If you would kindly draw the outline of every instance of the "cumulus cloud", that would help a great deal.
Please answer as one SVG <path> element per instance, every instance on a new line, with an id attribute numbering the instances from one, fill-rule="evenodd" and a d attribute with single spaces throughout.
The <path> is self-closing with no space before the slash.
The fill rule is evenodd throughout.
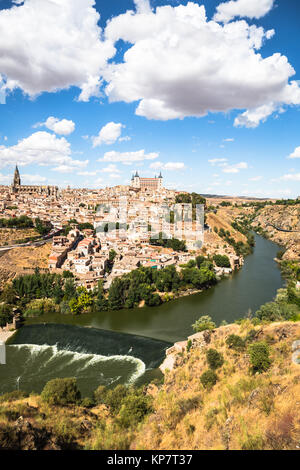
<path id="1" fill-rule="evenodd" d="M 168 171 L 168 170 L 172 171 L 177 170 L 181 170 L 185 169 L 185 164 L 182 162 L 169 162 L 165 163 L 159 162 L 155 162 L 151 164 L 150 163 L 150 168 L 155 169 Z"/>
<path id="2" fill-rule="evenodd" d="M 120 171 L 115 164 L 109 164 L 108 166 L 100 170 L 101 172 L 108 173 L 120 173 Z"/>
<path id="3" fill-rule="evenodd" d="M 50 115 L 45 122 L 36 124 L 34 127 L 36 128 L 39 127 L 46 127 L 54 132 L 59 135 L 68 135 L 75 131 L 75 123 L 71 120 L 64 119 L 60 120 L 57 118 L 51 116 Z"/>
<path id="4" fill-rule="evenodd" d="M 216 9 L 217 11 L 214 17 L 214 21 L 219 21 L 227 23 L 236 17 L 247 17 L 253 19 L 258 19 L 266 15 L 273 7 L 275 0 L 234 0 L 236 1 L 231 1 L 218 5 Z"/>
<path id="5" fill-rule="evenodd" d="M 43 0 L 41 8 L 41 0 L 25 0 L 23 5 L 0 11 L 0 28 L 1 34 L 0 57 L 0 73 L 5 79 L 6 89 L 11 90 L 21 88 L 27 95 L 34 96 L 44 91 L 52 92 L 61 89 L 66 89 L 73 85 L 81 89 L 79 99 L 86 102 L 92 96 L 100 96 L 99 87 L 101 83 L 101 71 L 106 65 L 107 59 L 113 56 L 115 52 L 112 42 L 102 40 L 102 30 L 97 24 L 100 17 L 95 8 L 95 0 Z"/>
<path id="6" fill-rule="evenodd" d="M 287 174 L 283 176 L 280 178 L 281 180 L 290 181 L 300 181 L 300 173 L 296 173 L 292 174 Z"/>
<path id="7" fill-rule="evenodd" d="M 95 171 L 79 171 L 78 170 L 77 175 L 82 176 L 96 176 L 97 174 L 97 170 Z"/>
<path id="8" fill-rule="evenodd" d="M 255 127 L 272 113 L 286 105 L 300 104 L 300 89 L 296 81 L 289 80 L 296 73 L 285 56 L 278 53 L 263 58 L 259 51 L 265 41 L 274 35 L 274 30 L 265 31 L 262 27 L 250 25 L 244 20 L 223 24 L 207 20 L 205 7 L 189 1 L 186 5 L 157 7 L 155 11 L 150 11 L 141 13 L 129 11 L 112 19 L 105 28 L 105 37 L 114 43 L 121 39 L 131 45 L 124 55 L 123 62 L 109 64 L 103 75 L 108 84 L 105 89 L 110 101 L 139 102 L 135 114 L 152 119 L 165 120 L 192 116 L 201 117 L 210 112 L 227 112 L 234 109 L 244 111 L 235 121 L 236 126 Z M 257 3 L 251 0 L 248 4 Z"/>
<path id="9" fill-rule="evenodd" d="M 227 164 L 227 158 L 215 158 L 213 159 L 209 159 L 208 162 L 213 166 L 226 166 Z"/>
<path id="10" fill-rule="evenodd" d="M 93 143 L 93 147 L 96 147 L 102 145 L 100 144 L 105 144 L 110 145 L 114 143 L 120 138 L 122 130 L 122 127 L 126 127 L 120 123 L 109 122 L 106 125 L 102 127 L 98 135 L 98 136 L 92 138 Z"/>
<path id="11" fill-rule="evenodd" d="M 238 172 L 242 169 L 248 169 L 248 164 L 245 162 L 241 162 L 234 165 L 228 166 L 227 165 L 221 170 L 225 173 L 240 173 Z"/>
<path id="12" fill-rule="evenodd" d="M 70 143 L 63 137 L 59 138 L 55 135 L 44 131 L 39 131 L 34 133 L 30 136 L 21 140 L 14 146 L 8 146 L 0 145 L 0 167 L 3 167 L 17 164 L 21 166 L 32 164 L 36 164 L 41 166 L 58 165 L 67 165 L 74 168 L 80 168 L 84 167 L 88 164 L 88 160 L 83 161 L 73 159 L 71 156 L 71 150 Z"/>
<path id="13" fill-rule="evenodd" d="M 26 174 L 22 174 L 22 181 L 29 184 L 38 184 L 43 183 L 47 181 L 47 178 L 43 176 L 35 174 L 35 175 Z"/>
<path id="14" fill-rule="evenodd" d="M 287 157 L 290 159 L 300 158 L 300 146 L 298 147 L 296 147 L 293 153 L 292 153 Z"/>
<path id="15" fill-rule="evenodd" d="M 105 153 L 103 158 L 102 158 L 97 161 L 114 162 L 120 162 L 124 164 L 130 165 L 131 163 L 138 162 L 146 160 L 152 160 L 158 158 L 159 154 L 160 153 L 151 152 L 153 153 L 146 154 L 144 149 L 142 150 L 130 152 L 121 152 L 113 151 L 107 152 Z"/>

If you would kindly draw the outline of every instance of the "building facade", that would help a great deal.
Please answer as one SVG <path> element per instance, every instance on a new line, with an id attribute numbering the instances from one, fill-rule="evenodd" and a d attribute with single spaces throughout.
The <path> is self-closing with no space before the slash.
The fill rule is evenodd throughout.
<path id="1" fill-rule="evenodd" d="M 163 178 L 161 174 L 157 177 L 151 178 L 142 178 L 139 176 L 137 170 L 135 174 L 135 175 L 132 176 L 131 181 L 131 187 L 138 189 L 148 191 L 146 190 L 155 191 L 162 189 L 163 187 Z"/>
<path id="2" fill-rule="evenodd" d="M 21 179 L 19 171 L 17 166 L 16 165 L 13 181 L 11 187 L 11 192 L 13 193 L 17 193 L 38 194 L 48 196 L 57 196 L 58 191 L 58 187 L 56 186 L 42 185 L 44 186 L 32 185 L 22 185 L 21 183 Z"/>

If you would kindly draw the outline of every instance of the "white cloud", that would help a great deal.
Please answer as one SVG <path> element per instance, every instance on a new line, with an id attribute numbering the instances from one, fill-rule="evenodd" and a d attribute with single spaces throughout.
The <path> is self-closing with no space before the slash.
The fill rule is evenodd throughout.
<path id="1" fill-rule="evenodd" d="M 254 182 L 262 180 L 263 177 L 261 176 L 257 176 L 255 177 L 249 178 L 249 181 L 253 181 Z"/>
<path id="2" fill-rule="evenodd" d="M 129 164 L 146 160 L 152 160 L 158 158 L 159 154 L 154 152 L 147 154 L 146 155 L 145 150 L 138 150 L 140 151 L 126 152 L 121 152 L 113 151 L 107 152 L 105 153 L 103 158 L 102 159 L 98 159 L 98 161 L 115 162 L 120 162 L 124 164 Z"/>
<path id="3" fill-rule="evenodd" d="M 34 128 L 46 126 L 45 127 L 59 135 L 68 135 L 75 131 L 75 123 L 71 120 L 64 119 L 60 120 L 57 118 L 51 116 L 49 117 L 48 117 L 46 121 L 42 123 L 38 123 L 33 126 Z"/>
<path id="4" fill-rule="evenodd" d="M 0 184 L 3 185 L 7 185 L 11 183 L 13 176 L 7 175 L 3 175 L 1 172 L 0 175 Z"/>
<path id="5" fill-rule="evenodd" d="M 238 127 L 238 126 L 242 127 L 255 128 L 261 123 L 259 122 L 265 122 L 266 119 L 276 110 L 276 106 L 272 103 L 250 110 L 248 110 L 241 114 L 236 118 L 234 122 L 234 126 Z"/>
<path id="6" fill-rule="evenodd" d="M 272 8 L 275 0 L 236 0 L 234 1 L 229 1 L 221 4 L 217 6 L 217 11 L 214 17 L 215 21 L 227 22 L 231 21 L 234 17 L 245 17 L 258 19 L 266 15 Z"/>
<path id="7" fill-rule="evenodd" d="M 151 164 L 150 163 L 150 168 L 154 169 L 167 170 L 165 171 L 171 170 L 169 171 L 181 170 L 185 169 L 185 164 L 182 162 L 169 162 L 165 163 L 159 162 L 155 162 Z"/>
<path id="8" fill-rule="evenodd" d="M 78 173 L 77 171 L 77 175 L 82 176 L 95 176 L 97 175 L 97 171 L 79 171 Z"/>
<path id="9" fill-rule="evenodd" d="M 300 104 L 300 89 L 296 81 L 288 81 L 296 73 L 285 56 L 277 53 L 264 58 L 258 51 L 266 40 L 271 37 L 274 31 L 266 31 L 261 27 L 250 25 L 245 21 L 236 21 L 223 25 L 213 21 L 207 21 L 205 7 L 189 1 L 187 5 L 157 7 L 155 11 L 141 14 L 130 11 L 111 20 L 105 30 L 106 39 L 115 42 L 121 39 L 133 45 L 125 52 L 123 63 L 110 63 L 104 73 L 104 77 L 107 82 L 106 92 L 110 101 L 139 102 L 135 114 L 152 119 L 166 120 L 191 116 L 203 117 L 209 112 L 227 112 L 234 109 L 243 111 L 234 124 L 254 128 L 271 114 L 286 105 Z"/>
<path id="10" fill-rule="evenodd" d="M 109 164 L 108 166 L 100 170 L 101 172 L 108 173 L 112 173 L 117 174 L 115 173 L 120 173 L 120 171 L 116 166 L 115 164 Z"/>
<path id="11" fill-rule="evenodd" d="M 209 159 L 208 162 L 213 166 L 225 166 L 227 165 L 226 161 L 227 163 L 227 158 L 215 158 L 213 159 Z"/>
<path id="12" fill-rule="evenodd" d="M 110 145 L 116 142 L 119 138 L 121 136 L 122 128 L 126 126 L 120 123 L 109 122 L 104 126 L 101 129 L 98 135 L 98 136 L 92 138 L 93 143 L 93 147 L 96 147 L 101 145 L 102 144 Z"/>
<path id="13" fill-rule="evenodd" d="M 136 8 L 137 12 L 142 14 L 144 13 L 146 14 L 151 12 L 151 8 L 149 0 L 133 0 L 136 6 Z"/>
<path id="14" fill-rule="evenodd" d="M 292 174 L 287 174 L 283 176 L 280 178 L 281 180 L 290 181 L 300 181 L 300 173 L 296 173 Z"/>
<path id="15" fill-rule="evenodd" d="M 300 158 L 300 146 L 298 147 L 296 147 L 293 153 L 292 153 L 287 157 L 290 159 Z"/>
<path id="16" fill-rule="evenodd" d="M 235 139 L 233 138 L 227 138 L 222 140 L 225 142 L 234 142 Z"/>
<path id="17" fill-rule="evenodd" d="M 39 175 L 22 174 L 22 182 L 30 184 L 38 184 L 43 183 L 47 181 L 47 178 L 43 176 Z"/>
<path id="18" fill-rule="evenodd" d="M 113 56 L 115 52 L 112 42 L 101 40 L 102 30 L 97 24 L 100 17 L 95 8 L 95 0 L 43 0 L 41 8 L 41 0 L 25 0 L 23 5 L 1 10 L 0 17 L 1 44 L 0 49 L 0 73 L 5 77 L 7 89 L 21 88 L 25 93 L 34 96 L 44 91 L 50 92 L 75 86 L 81 88 L 80 100 L 86 101 L 92 96 L 100 96 L 99 90 L 101 70 L 105 67 L 107 59 Z"/>
<path id="19" fill-rule="evenodd" d="M 67 165 L 79 168 L 84 167 L 88 164 L 88 160 L 83 161 L 79 160 L 74 160 L 71 156 L 71 150 L 70 143 L 63 137 L 59 138 L 55 135 L 44 131 L 39 131 L 34 133 L 30 136 L 19 141 L 16 145 L 8 147 L 9 146 L 0 145 L 0 167 L 17 164 L 23 166 L 31 164 L 35 164 L 43 166 L 58 165 Z"/>
<path id="20" fill-rule="evenodd" d="M 246 169 L 248 168 L 248 164 L 245 162 L 240 162 L 240 163 L 233 165 L 224 167 L 222 171 L 225 173 L 240 173 L 238 172 L 242 169 Z"/>

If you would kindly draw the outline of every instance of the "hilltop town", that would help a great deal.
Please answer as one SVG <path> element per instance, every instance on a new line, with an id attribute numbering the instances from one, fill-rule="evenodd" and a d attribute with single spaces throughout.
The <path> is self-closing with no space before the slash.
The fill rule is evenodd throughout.
<path id="1" fill-rule="evenodd" d="M 122 185 L 100 189 L 60 189 L 55 186 L 30 186 L 22 185 L 19 171 L 16 167 L 12 185 L 0 187 L 0 219 L 11 223 L 2 223 L 0 236 L 2 232 L 3 262 L 1 268 L 3 281 L 8 280 L 19 274 L 34 272 L 36 266 L 45 271 L 60 273 L 68 271 L 74 275 L 78 284 L 90 289 L 96 287 L 99 280 L 103 279 L 107 288 L 114 278 L 130 272 L 141 266 L 157 269 L 172 265 L 178 269 L 199 254 L 212 255 L 216 254 L 227 255 L 230 260 L 230 268 L 215 267 L 218 274 L 227 273 L 243 264 L 243 256 L 237 256 L 233 247 L 214 232 L 212 225 L 204 224 L 204 208 L 197 213 L 194 202 L 205 203 L 205 199 L 196 193 L 190 208 L 186 203 L 193 200 L 187 192 L 171 190 L 164 187 L 162 174 L 154 178 L 142 178 L 137 172 L 132 176 L 129 186 Z M 23 229 L 24 236 L 22 241 L 22 230 L 14 228 L 14 222 L 24 216 L 46 228 L 41 237 L 34 226 Z M 236 242 L 246 242 L 245 236 L 214 215 L 214 220 L 210 220 L 231 233 Z M 163 235 L 167 239 L 183 240 L 184 244 L 178 249 L 172 245 L 154 240 Z M 15 248 L 9 252 L 5 250 L 5 246 Z M 185 212 L 178 214 L 178 207 Z"/>

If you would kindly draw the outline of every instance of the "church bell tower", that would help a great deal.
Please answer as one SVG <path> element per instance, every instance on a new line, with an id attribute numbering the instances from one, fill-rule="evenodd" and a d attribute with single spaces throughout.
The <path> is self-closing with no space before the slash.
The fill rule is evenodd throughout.
<path id="1" fill-rule="evenodd" d="M 13 188 L 16 188 L 21 185 L 21 180 L 19 171 L 17 165 L 16 166 L 14 174 L 14 177 L 12 185 Z"/>

